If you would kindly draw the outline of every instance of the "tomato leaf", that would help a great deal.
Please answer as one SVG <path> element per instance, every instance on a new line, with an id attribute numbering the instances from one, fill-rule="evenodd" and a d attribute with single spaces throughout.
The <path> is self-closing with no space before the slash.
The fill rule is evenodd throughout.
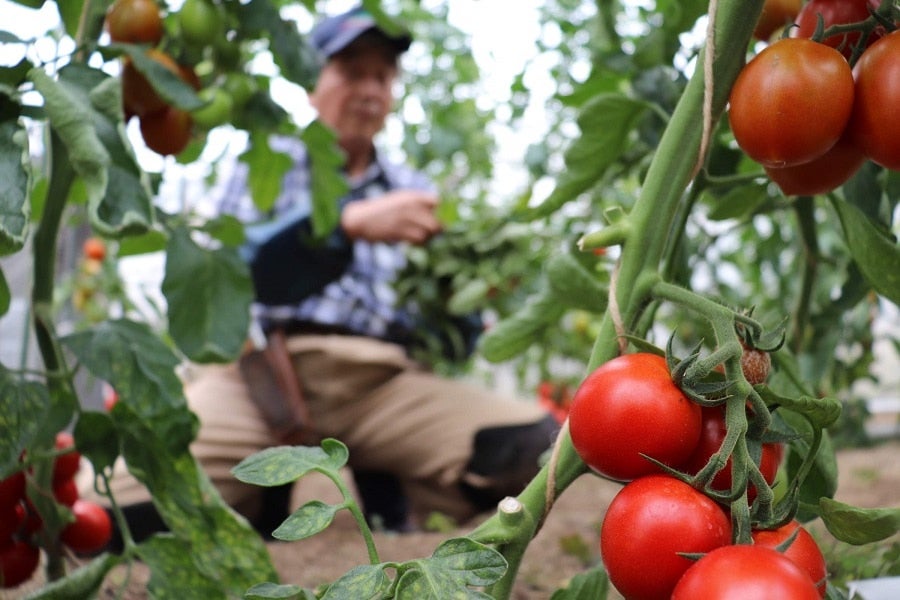
<path id="1" fill-rule="evenodd" d="M 102 584 L 107 573 L 114 567 L 123 561 L 121 556 L 103 553 L 77 569 L 67 574 L 64 578 L 50 582 L 28 596 L 28 600 L 80 600 L 84 598 L 94 597 Z"/>
<path id="2" fill-rule="evenodd" d="M 329 438 L 322 442 L 321 447 L 307 446 L 282 446 L 265 449 L 246 458 L 231 470 L 234 476 L 242 482 L 263 486 L 276 486 L 292 482 L 313 470 L 333 476 L 338 476 L 338 470 L 346 464 L 348 456 L 347 448 L 339 441 Z"/>
<path id="3" fill-rule="evenodd" d="M 8 102 L 6 96 L 0 95 L 0 131 L 0 256 L 20 250 L 24 245 L 28 230 L 30 207 L 29 197 L 31 184 L 31 174 L 27 131 L 17 117 L 18 109 L 11 110 L 12 103 Z"/>
<path id="4" fill-rule="evenodd" d="M 198 550 L 190 546 L 186 541 L 170 535 L 155 535 L 138 545 L 138 556 L 149 568 L 151 576 L 146 588 L 151 598 L 180 598 L 188 589 L 196 598 L 223 599 L 227 597 L 216 581 L 207 577 L 202 573 L 194 569 L 184 568 L 185 558 L 195 556 Z"/>
<path id="5" fill-rule="evenodd" d="M 267 582 L 255 585 L 248 590 L 243 597 L 246 600 L 315 600 L 316 596 L 311 592 L 293 584 L 279 584 Z"/>
<path id="6" fill-rule="evenodd" d="M 507 570 L 508 565 L 506 560 L 499 552 L 485 545 L 468 538 L 453 538 L 442 543 L 429 558 L 406 563 L 399 569 L 403 572 L 398 581 L 396 598 L 412 600 L 441 600 L 453 597 L 480 598 L 487 599 L 491 596 L 469 589 L 472 586 L 487 586 L 499 580 Z"/>
<path id="7" fill-rule="evenodd" d="M 900 262 L 900 247 L 895 239 L 882 231 L 857 207 L 838 198 L 834 195 L 829 195 L 841 221 L 847 245 L 854 259 L 866 279 L 879 294 L 895 303 L 900 304 L 900 271 L 897 267 Z"/>
<path id="8" fill-rule="evenodd" d="M 600 314 L 606 310 L 609 290 L 598 282 L 595 276 L 591 273 L 572 255 L 568 253 L 559 253 L 553 255 L 548 259 L 545 270 L 551 291 L 555 299 L 567 306 Z"/>
<path id="9" fill-rule="evenodd" d="M 606 598 L 610 591 L 610 584 L 607 574 L 601 565 L 584 572 L 578 574 L 573 577 L 566 588 L 558 590 L 551 596 L 550 600 L 593 600 Z"/>
<path id="10" fill-rule="evenodd" d="M 344 507 L 340 505 L 330 505 L 320 501 L 310 501 L 288 516 L 286 520 L 271 533 L 274 538 L 285 541 L 294 541 L 310 537 L 326 529 L 332 522 L 336 513 Z"/>
<path id="11" fill-rule="evenodd" d="M 711 206 L 708 217 L 713 220 L 719 221 L 731 219 L 739 219 L 746 218 L 758 211 L 765 204 L 770 201 L 765 184 L 749 184 L 742 186 L 735 187 L 721 196 L 707 192 L 703 194 L 704 200 Z"/>
<path id="12" fill-rule="evenodd" d="M 260 133 L 256 133 L 251 136 L 251 142 L 247 150 L 239 156 L 239 160 L 248 166 L 247 184 L 256 207 L 264 214 L 271 210 L 281 190 L 283 177 L 291 165 L 291 159 L 286 154 L 273 150 L 269 144 L 266 135 Z"/>
<path id="13" fill-rule="evenodd" d="M 160 62 L 147 55 L 146 49 L 140 45 L 126 44 L 116 44 L 109 47 L 123 50 L 131 59 L 134 66 L 147 80 L 163 100 L 167 104 L 189 112 L 204 107 L 204 101 L 199 98 L 191 85 Z"/>
<path id="14" fill-rule="evenodd" d="M 347 193 L 348 185 L 339 170 L 346 158 L 336 145 L 337 139 L 333 131 L 319 121 L 314 121 L 307 126 L 301 135 L 301 139 L 308 149 L 311 168 L 312 210 L 312 228 L 314 237 L 322 237 L 331 232 L 339 224 L 340 212 L 339 199 Z"/>
<path id="15" fill-rule="evenodd" d="M 76 442 L 76 446 L 84 457 L 88 459 L 93 466 L 96 473 L 112 466 L 119 454 L 119 439 L 113 421 L 109 415 L 96 411 L 84 411 L 80 415 L 73 432 Z"/>
<path id="16" fill-rule="evenodd" d="M 169 330 L 176 344 L 190 359 L 202 363 L 228 361 L 238 356 L 246 337 L 250 319 L 250 305 L 253 299 L 253 288 L 248 268 L 235 248 L 225 247 L 209 250 L 199 247 L 191 238 L 186 227 L 174 230 L 169 240 L 162 290 L 168 304 Z"/>
<path id="17" fill-rule="evenodd" d="M 479 351 L 489 362 L 502 362 L 518 355 L 528 349 L 545 329 L 560 318 L 564 310 L 556 298 L 547 291 L 530 297 L 519 311 L 496 324 L 479 339 Z"/>
<path id="18" fill-rule="evenodd" d="M 820 498 L 819 503 L 820 515 L 828 531 L 838 539 L 851 544 L 859 545 L 871 543 L 885 539 L 900 531 L 900 508 L 859 508 L 828 498 Z"/>
<path id="19" fill-rule="evenodd" d="M 9 287 L 5 276 L 2 270 L 0 270 L 0 316 L 5 315 L 9 310 L 11 302 L 11 296 Z"/>
<path id="20" fill-rule="evenodd" d="M 384 572 L 385 564 L 377 565 L 363 565 L 355 567 L 342 576 L 338 580 L 331 584 L 321 600 L 341 600 L 347 598 L 351 598 L 363 600 L 386 598 L 392 582 Z"/>
<path id="21" fill-rule="evenodd" d="M 42 421 L 49 410 L 50 400 L 46 387 L 36 382 L 25 380 L 0 365 L 0 480 L 16 471 L 21 451 L 31 443 L 37 435 Z"/>

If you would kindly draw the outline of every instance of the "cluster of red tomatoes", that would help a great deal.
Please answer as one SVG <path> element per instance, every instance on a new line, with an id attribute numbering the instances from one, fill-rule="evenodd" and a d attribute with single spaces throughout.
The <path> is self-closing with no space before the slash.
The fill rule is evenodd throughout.
<path id="1" fill-rule="evenodd" d="M 770 33 L 771 17 L 777 24 L 794 18 L 789 37 L 779 39 L 768 45 L 748 62 L 739 75 L 731 91 L 728 117 L 737 143 L 746 154 L 762 165 L 770 178 L 788 195 L 812 195 L 831 191 L 851 178 L 867 159 L 888 169 L 900 170 L 900 114 L 895 109 L 900 103 L 900 31 L 886 32 L 884 25 L 878 24 L 862 44 L 860 31 L 828 37 L 818 42 L 812 40 L 820 17 L 825 28 L 862 23 L 879 7 L 879 0 L 811 0 L 800 8 L 799 0 L 778 0 L 765 3 L 770 16 L 764 11 L 757 37 Z M 852 68 L 849 61 L 860 46 L 864 50 Z"/>
<path id="2" fill-rule="evenodd" d="M 166 33 L 163 16 L 155 0 L 116 0 L 106 13 L 105 27 L 113 42 L 147 45 L 146 56 L 159 64 L 193 88 L 205 104 L 196 110 L 189 112 L 167 103 L 154 88 L 129 57 L 123 59 L 121 79 L 125 119 L 139 118 L 141 135 L 148 148 L 162 155 L 179 154 L 191 140 L 195 128 L 207 130 L 227 122 L 232 118 L 233 94 L 217 87 L 203 87 L 195 69 L 186 61 L 176 60 L 171 52 L 160 45 Z M 239 58 L 238 46 L 226 39 L 220 9 L 210 0 L 186 0 L 173 21 L 178 27 L 178 42 L 182 47 L 181 56 L 199 52 L 209 48 L 221 63 L 233 67 Z"/>
<path id="3" fill-rule="evenodd" d="M 590 373 L 575 392 L 569 415 L 569 427 L 573 446 L 588 466 L 598 474 L 624 483 L 604 515 L 600 536 L 600 554 L 612 584 L 627 600 L 716 599 L 744 597 L 749 585 L 766 590 L 765 598 L 818 599 L 825 596 L 825 561 L 811 535 L 795 520 L 778 529 L 754 531 L 752 545 L 733 545 L 731 519 L 726 506 L 685 481 L 665 472 L 646 456 L 688 475 L 696 475 L 719 449 L 726 435 L 725 412 L 722 407 L 705 408 L 690 400 L 672 380 L 665 358 L 652 353 L 633 353 L 614 358 Z M 758 467 L 768 484 L 774 483 L 783 455 L 783 445 L 764 442 Z M 745 376 L 752 384 L 764 381 L 768 373 L 768 363 L 756 349 L 744 349 Z M 712 479 L 710 488 L 727 492 L 732 486 L 732 459 Z M 784 552 L 775 549 L 795 534 L 796 536 Z M 748 501 L 752 502 L 756 492 L 748 486 Z M 703 555 L 695 561 L 687 555 Z"/>
<path id="4" fill-rule="evenodd" d="M 112 522 L 106 510 L 94 502 L 80 498 L 75 479 L 80 467 L 81 455 L 75 448 L 72 435 L 66 432 L 58 432 L 55 442 L 56 456 L 53 463 L 52 489 L 45 492 L 36 488 L 28 489 L 26 469 L 17 472 L 0 481 L 0 587 L 8 588 L 17 586 L 31 578 L 39 563 L 40 550 L 36 540 L 44 526 L 43 522 L 29 495 L 35 493 L 51 493 L 55 502 L 68 508 L 73 518 L 60 532 L 59 541 L 77 554 L 92 554 L 98 552 L 108 544 L 112 535 Z"/>
<path id="5" fill-rule="evenodd" d="M 561 424 L 568 418 L 568 414 L 572 399 L 569 387 L 566 383 L 543 380 L 537 387 L 539 405 L 549 412 L 557 422 Z"/>

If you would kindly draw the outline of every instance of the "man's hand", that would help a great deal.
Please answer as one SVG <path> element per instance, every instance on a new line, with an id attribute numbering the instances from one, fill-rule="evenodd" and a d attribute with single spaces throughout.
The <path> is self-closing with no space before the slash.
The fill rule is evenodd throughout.
<path id="1" fill-rule="evenodd" d="M 443 228 L 435 213 L 435 209 L 439 201 L 438 196 L 430 192 L 415 190 L 396 190 L 381 196 L 348 203 L 344 208 L 341 215 L 341 225 L 349 238 L 391 242 L 404 241 L 416 244 L 423 244 Z"/>

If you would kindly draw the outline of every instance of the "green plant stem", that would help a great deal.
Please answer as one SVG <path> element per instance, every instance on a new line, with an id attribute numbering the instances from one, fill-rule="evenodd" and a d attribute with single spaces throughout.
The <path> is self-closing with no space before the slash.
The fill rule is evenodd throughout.
<path id="1" fill-rule="evenodd" d="M 803 267 L 800 291 L 793 317 L 793 327 L 791 348 L 794 353 L 799 353 L 805 344 L 810 313 L 810 306 L 819 260 L 819 250 L 815 224 L 813 199 L 807 195 L 797 198 L 794 206 L 802 242 L 803 256 Z"/>
<path id="2" fill-rule="evenodd" d="M 375 544 L 373 535 L 363 513 L 355 499 L 353 493 L 348 487 L 343 479 L 338 473 L 332 471 L 323 470 L 319 471 L 333 481 L 340 491 L 344 500 L 344 505 L 349 511 L 353 517 L 365 541 L 370 564 L 375 565 L 381 563 Z"/>

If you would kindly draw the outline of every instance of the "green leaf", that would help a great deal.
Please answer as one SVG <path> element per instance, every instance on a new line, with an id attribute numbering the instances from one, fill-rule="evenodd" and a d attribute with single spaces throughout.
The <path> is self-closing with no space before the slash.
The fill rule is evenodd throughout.
<path id="1" fill-rule="evenodd" d="M 447 303 L 447 308 L 451 315 L 462 315 L 471 313 L 481 307 L 486 299 L 490 291 L 491 287 L 484 279 L 475 279 L 468 282 L 454 292 Z"/>
<path id="2" fill-rule="evenodd" d="M 900 248 L 894 238 L 879 230 L 873 222 L 858 208 L 840 199 L 834 195 L 829 195 L 840 218 L 846 242 L 855 261 L 866 279 L 878 293 L 896 304 L 900 304 L 900 268 Z"/>
<path id="3" fill-rule="evenodd" d="M 595 276 L 582 266 L 576 257 L 568 253 L 559 253 L 551 256 L 548 260 L 545 268 L 551 292 L 555 299 L 567 306 L 600 314 L 605 311 L 607 303 L 609 290 L 598 282 Z"/>
<path id="4" fill-rule="evenodd" d="M 887 538 L 900 531 L 900 508 L 859 508 L 828 498 L 820 498 L 819 503 L 820 515 L 828 531 L 838 539 L 851 544 L 860 545 L 876 542 Z"/>
<path id="5" fill-rule="evenodd" d="M 46 387 L 36 382 L 24 380 L 0 365 L 0 480 L 17 470 L 20 455 L 23 449 L 29 446 L 38 434 L 41 424 L 49 410 L 50 400 Z"/>
<path id="6" fill-rule="evenodd" d="M 414 561 L 403 565 L 410 568 L 406 569 L 398 580 L 396 598 L 410 600 L 441 600 L 458 597 L 490 599 L 489 595 L 468 588 L 472 586 L 481 587 L 491 585 L 502 577 L 508 566 L 506 560 L 499 552 L 485 545 L 468 538 L 455 538 L 443 542 L 428 559 Z"/>
<path id="7" fill-rule="evenodd" d="M 523 308 L 509 317 L 499 322 L 486 332 L 479 340 L 479 351 L 489 362 L 500 362 L 508 360 L 522 353 L 536 341 L 541 333 L 552 323 L 556 322 L 565 311 L 555 297 L 549 293 L 542 293 L 529 298 Z"/>
<path id="8" fill-rule="evenodd" d="M 361 565 L 352 569 L 329 586 L 321 600 L 343 600 L 347 599 L 362 600 L 375 600 L 388 597 L 391 582 L 384 571 L 385 564 L 379 565 Z"/>
<path id="9" fill-rule="evenodd" d="M 58 9 L 67 34 L 73 39 L 77 39 L 79 22 L 83 12 L 86 0 L 67 0 L 64 2 L 55 2 Z M 102 4 L 99 8 L 96 3 L 91 3 L 90 7 L 96 15 L 98 12 L 101 18 L 103 14 L 102 9 Z"/>
<path id="10" fill-rule="evenodd" d="M 122 561 L 121 556 L 103 553 L 77 569 L 67 574 L 64 578 L 48 583 L 35 592 L 25 597 L 26 600 L 81 600 L 95 596 L 104 580 L 107 573 Z"/>
<path id="11" fill-rule="evenodd" d="M 317 120 L 305 128 L 301 137 L 308 150 L 311 168 L 312 200 L 312 228 L 314 237 L 323 237 L 335 229 L 339 223 L 340 213 L 339 201 L 348 191 L 348 185 L 339 168 L 344 165 L 345 157 L 337 146 L 335 132 Z"/>
<path id="12" fill-rule="evenodd" d="M 315 600 L 315 595 L 299 586 L 291 584 L 277 584 L 267 582 L 255 585 L 248 590 L 244 596 L 244 600 Z"/>
<path id="13" fill-rule="evenodd" d="M 80 415 L 73 432 L 75 443 L 81 454 L 91 462 L 95 472 L 99 472 L 113 465 L 119 454 L 119 439 L 113 421 L 108 414 L 96 411 L 83 411 Z"/>
<path id="14" fill-rule="evenodd" d="M 329 505 L 320 501 L 310 501 L 291 514 L 272 534 L 274 538 L 285 541 L 294 541 L 310 537 L 326 529 L 332 522 L 336 513 L 344 507 L 340 505 Z"/>
<path id="15" fill-rule="evenodd" d="M 9 309 L 11 301 L 11 295 L 6 278 L 2 270 L 0 270 L 0 316 L 5 315 Z"/>
<path id="16" fill-rule="evenodd" d="M 3 119 L 0 123 L 0 256 L 15 252 L 23 247 L 28 233 L 30 206 L 29 196 L 31 185 L 31 176 L 28 137 L 25 127 L 14 115 L 7 116 L 7 100 L 5 96 L 0 95 L 0 109 Z"/>
<path id="17" fill-rule="evenodd" d="M 254 294 L 248 268 L 235 248 L 223 247 L 212 250 L 206 250 L 195 244 L 186 228 L 179 228 L 174 231 L 169 239 L 162 290 L 168 304 L 169 330 L 177 346 L 193 361 L 202 363 L 227 361 L 236 358 L 245 342 L 250 320 L 250 308 Z"/>
<path id="18" fill-rule="evenodd" d="M 189 112 L 198 109 L 204 105 L 204 101 L 197 96 L 193 87 L 178 75 L 159 62 L 148 56 L 144 47 L 130 44 L 117 44 L 110 47 L 117 49 L 122 49 L 131 59 L 135 68 L 143 75 L 163 100 L 168 104 Z"/>
<path id="19" fill-rule="evenodd" d="M 550 600 L 601 600 L 607 598 L 610 590 L 610 584 L 607 574 L 602 566 L 598 566 L 574 576 L 565 589 L 558 590 L 552 595 Z"/>
<path id="20" fill-rule="evenodd" d="M 236 478 L 243 482 L 263 486 L 276 486 L 292 482 L 313 470 L 337 477 L 339 470 L 347 463 L 348 453 L 346 447 L 340 442 L 330 438 L 322 441 L 322 447 L 302 446 L 284 446 L 268 448 L 252 455 L 241 461 L 232 471 Z"/>
<path id="21" fill-rule="evenodd" d="M 251 142 L 247 150 L 239 156 L 239 160 L 247 164 L 249 170 L 248 177 L 248 186 L 255 206 L 263 213 L 270 211 L 281 191 L 284 174 L 291 168 L 292 162 L 289 156 L 280 152 L 273 151 L 265 134 L 261 133 L 253 133 L 251 137 Z"/>
<path id="22" fill-rule="evenodd" d="M 703 197 L 711 207 L 707 217 L 713 220 L 719 221 L 733 219 L 742 219 L 748 217 L 756 212 L 769 201 L 767 186 L 763 184 L 748 184 L 735 187 L 722 195 L 704 193 Z"/>
<path id="23" fill-rule="evenodd" d="M 225 592 L 216 582 L 197 570 L 185 568 L 185 558 L 196 554 L 197 549 L 192 547 L 185 541 L 174 536 L 157 534 L 138 545 L 138 556 L 149 568 L 151 576 L 146 588 L 150 597 L 157 599 L 177 599 L 184 598 L 186 590 L 190 590 L 191 596 L 211 600 L 228 598 Z"/>
<path id="24" fill-rule="evenodd" d="M 572 200 L 601 179 L 607 168 L 626 152 L 630 145 L 627 138 L 649 107 L 648 103 L 617 94 L 600 94 L 591 99 L 583 108 L 577 120 L 582 134 L 565 152 L 566 169 L 560 177 L 556 188 L 538 209 L 538 214 L 545 215 L 553 212 L 566 202 Z"/>

